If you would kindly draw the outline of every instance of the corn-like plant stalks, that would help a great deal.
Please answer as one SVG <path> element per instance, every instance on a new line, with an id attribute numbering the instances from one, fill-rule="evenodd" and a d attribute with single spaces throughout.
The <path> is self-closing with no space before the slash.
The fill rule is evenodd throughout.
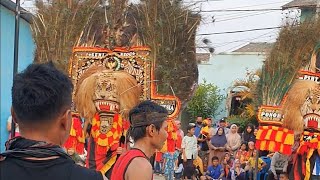
<path id="1" fill-rule="evenodd" d="M 149 0 L 143 2 L 138 8 L 139 20 L 138 32 L 141 38 L 142 42 L 152 48 L 152 55 L 156 65 L 156 79 L 160 80 L 158 83 L 158 92 L 165 94 L 170 94 L 178 96 L 181 100 L 184 103 L 188 101 L 192 95 L 198 80 L 198 70 L 195 55 L 195 39 L 196 31 L 201 19 L 200 15 L 192 12 L 188 8 L 183 6 L 180 1 L 164 0 Z"/>
<path id="2" fill-rule="evenodd" d="M 37 0 L 35 4 L 37 9 L 35 16 L 33 18 L 33 22 L 32 27 L 33 35 L 36 45 L 35 62 L 41 62 L 52 61 L 56 64 L 63 70 L 67 70 L 69 59 L 72 53 L 72 47 L 76 44 L 83 29 L 85 28 L 92 13 L 98 4 L 98 0 L 88 0 L 84 1 L 80 0 L 46 0 L 48 1 Z"/>
<path id="3" fill-rule="evenodd" d="M 303 68 L 310 66 L 310 59 L 314 48 L 320 39 L 320 20 L 314 20 L 313 21 L 309 21 L 299 24 L 293 24 L 287 25 L 281 30 L 278 38 L 275 44 L 266 60 L 262 70 L 260 79 L 258 83 L 257 90 L 257 106 L 264 105 L 268 105 L 275 106 L 279 105 L 288 91 L 294 80 L 296 79 L 298 71 Z"/>

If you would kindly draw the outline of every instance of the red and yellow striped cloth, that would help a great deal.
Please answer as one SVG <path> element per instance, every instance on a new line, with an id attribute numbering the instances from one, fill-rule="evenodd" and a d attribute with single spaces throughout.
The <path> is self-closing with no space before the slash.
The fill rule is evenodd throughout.
<path id="1" fill-rule="evenodd" d="M 167 121 L 168 127 L 167 125 L 167 130 L 168 136 L 166 142 L 166 146 L 168 146 L 162 149 L 166 149 L 167 152 L 174 152 L 176 148 L 177 134 L 177 128 L 174 121 L 175 120 L 169 119 Z"/>
<path id="2" fill-rule="evenodd" d="M 101 154 L 105 154 L 109 149 L 112 146 L 119 143 L 120 137 L 122 136 L 123 126 L 123 122 L 122 118 L 120 114 L 116 114 L 114 115 L 111 129 L 105 134 L 100 133 L 100 118 L 98 114 L 96 114 L 92 121 L 91 135 L 96 143 L 96 149 L 97 153 Z"/>
<path id="3" fill-rule="evenodd" d="M 305 169 L 303 166 L 302 171 L 305 176 L 304 180 L 306 180 L 310 179 L 311 173 L 311 164 L 310 159 L 311 157 L 314 153 L 314 151 L 320 149 L 320 133 L 316 132 L 314 132 L 304 131 L 300 139 L 300 145 L 297 152 L 298 152 L 299 155 L 306 155 Z"/>
<path id="4" fill-rule="evenodd" d="M 80 118 L 78 114 L 74 113 L 72 116 L 72 123 L 70 133 L 70 135 L 67 140 L 64 146 L 66 149 L 74 149 L 76 153 L 80 154 L 84 154 L 84 146 L 85 140 L 84 133 L 82 128 L 82 124 Z"/>
<path id="5" fill-rule="evenodd" d="M 306 131 L 304 131 L 300 139 L 300 145 L 298 151 L 299 154 L 303 154 L 308 153 L 309 150 L 312 149 L 320 149 L 320 133 L 314 132 L 314 133 Z"/>
<path id="6" fill-rule="evenodd" d="M 291 154 L 291 146 L 293 145 L 294 141 L 294 133 L 293 131 L 286 128 L 284 128 L 276 126 L 260 126 L 258 132 L 256 136 L 256 143 L 255 145 L 257 149 L 262 150 L 266 150 L 274 152 L 279 152 L 285 154 Z"/>

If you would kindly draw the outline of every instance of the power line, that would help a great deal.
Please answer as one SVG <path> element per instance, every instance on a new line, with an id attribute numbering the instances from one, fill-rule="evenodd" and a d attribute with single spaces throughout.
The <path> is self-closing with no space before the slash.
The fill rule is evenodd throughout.
<path id="1" fill-rule="evenodd" d="M 215 48 L 219 48 L 231 45 L 232 44 L 244 42 L 245 43 L 249 43 L 254 41 L 255 40 L 259 39 L 264 39 L 268 38 L 269 40 L 278 36 L 274 35 L 269 35 L 265 37 L 260 36 L 262 37 L 258 37 L 242 41 L 233 42 L 224 44 L 225 45 L 215 46 L 213 47 Z M 260 41 L 262 40 L 258 40 Z"/>
<path id="2" fill-rule="evenodd" d="M 265 12 L 253 14 L 250 14 L 242 16 L 234 17 L 230 17 L 226 19 L 223 19 L 215 21 L 216 22 L 220 22 L 232 20 L 237 19 L 242 19 L 243 18 L 255 16 L 265 14 L 273 12 L 271 11 L 267 12 Z"/>
<path id="3" fill-rule="evenodd" d="M 241 14 L 236 15 L 223 17 L 217 16 L 211 16 L 211 18 L 208 17 L 207 20 L 202 23 L 202 24 L 206 25 L 207 24 L 219 22 L 229 21 L 232 20 L 245 18 L 255 16 L 261 15 L 269 13 L 274 13 L 274 11 L 268 11 L 266 12 L 256 12 L 246 13 L 239 15 Z"/>
<path id="4" fill-rule="evenodd" d="M 276 9 L 270 8 L 272 9 L 223 9 L 207 10 L 201 10 L 198 12 L 205 12 L 203 13 L 214 12 L 244 12 L 259 11 L 277 11 L 281 10 L 282 12 L 282 9 Z"/>
<path id="5" fill-rule="evenodd" d="M 233 9 L 242 8 L 254 7 L 264 5 L 276 4 L 280 3 L 284 3 L 284 1 L 283 0 L 281 1 L 272 2 L 268 3 L 260 4 L 251 5 L 243 6 L 233 7 Z"/>
<path id="6" fill-rule="evenodd" d="M 248 38 L 232 41 L 227 42 L 216 44 L 215 44 L 216 46 L 214 47 L 221 47 L 231 44 L 238 42 L 250 42 L 250 41 L 258 39 L 264 37 L 264 39 L 266 35 L 268 37 L 272 36 L 268 34 L 275 33 L 275 30 L 272 31 L 268 32 L 253 38 Z"/>
<path id="7" fill-rule="evenodd" d="M 275 27 L 261 28 L 249 29 L 245 30 L 229 31 L 224 32 L 220 32 L 206 33 L 197 34 L 197 36 L 212 35 L 226 34 L 239 33 L 245 32 L 256 31 L 264 30 L 273 29 L 278 29 L 283 27 L 281 26 L 277 26 L 279 27 Z"/>

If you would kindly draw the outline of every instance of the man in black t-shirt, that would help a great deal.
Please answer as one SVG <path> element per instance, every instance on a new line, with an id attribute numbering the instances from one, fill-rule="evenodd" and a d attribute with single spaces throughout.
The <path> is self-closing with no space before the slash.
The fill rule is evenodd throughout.
<path id="1" fill-rule="evenodd" d="M 69 78 L 64 74 L 55 68 L 51 62 L 47 64 L 32 64 L 24 71 L 18 74 L 14 77 L 12 91 L 12 105 L 11 112 L 13 121 L 19 124 L 21 138 L 19 137 L 9 140 L 6 145 L 6 151 L 0 155 L 0 180 L 84 180 L 103 180 L 104 178 L 101 173 L 78 166 L 61 147 L 65 142 L 69 135 L 71 124 L 71 97 L 73 86 Z"/>

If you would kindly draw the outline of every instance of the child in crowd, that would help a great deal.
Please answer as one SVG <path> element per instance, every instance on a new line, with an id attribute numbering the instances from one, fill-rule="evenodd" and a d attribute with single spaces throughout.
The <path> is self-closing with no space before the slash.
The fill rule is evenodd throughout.
<path id="1" fill-rule="evenodd" d="M 256 162 L 257 151 L 255 149 L 253 152 L 253 156 L 250 157 L 248 161 L 247 165 L 245 169 L 246 169 L 247 172 L 248 170 L 249 180 L 251 180 L 253 179 L 253 174 L 255 170 L 255 166 Z M 258 172 L 260 172 L 264 166 L 265 167 L 267 165 L 261 158 L 258 158 Z"/>
<path id="2" fill-rule="evenodd" d="M 183 170 L 184 169 L 183 166 L 183 161 L 181 155 L 182 157 L 182 153 L 179 153 L 178 159 L 176 160 L 174 172 L 175 174 L 174 176 L 176 180 L 180 180 L 182 176 Z"/>
<path id="3" fill-rule="evenodd" d="M 278 153 L 280 152 L 275 152 L 273 156 L 272 157 L 271 162 L 270 169 L 268 173 L 268 180 L 271 180 L 278 179 L 278 177 L 281 173 L 286 172 L 287 172 L 288 160 L 288 156 L 284 154 Z"/>
<path id="4" fill-rule="evenodd" d="M 241 169 L 241 164 L 239 159 L 236 159 L 233 164 L 233 167 L 231 168 L 229 173 L 227 177 L 228 180 L 245 180 L 245 171 L 242 167 Z"/>
<path id="5" fill-rule="evenodd" d="M 249 158 L 247 148 L 247 143 L 245 142 L 243 142 L 240 147 L 240 148 L 236 153 L 235 158 L 240 160 L 241 167 L 244 168 L 245 168 L 245 166 Z"/>
<path id="6" fill-rule="evenodd" d="M 279 180 L 289 180 L 288 174 L 286 173 L 281 173 L 279 176 Z"/>
<path id="7" fill-rule="evenodd" d="M 197 157 L 193 162 L 194 165 L 196 170 L 196 175 L 197 177 L 201 177 L 204 173 L 204 164 L 201 158 L 199 157 L 201 156 L 197 156 Z M 196 146 L 198 147 L 198 154 L 201 150 L 201 149 L 200 145 Z"/>
<path id="8" fill-rule="evenodd" d="M 175 172 L 174 171 L 177 158 L 178 160 L 179 152 L 177 151 L 173 152 L 168 152 L 164 153 L 163 157 L 164 161 L 164 171 L 165 179 L 168 180 L 174 180 L 174 176 Z"/>
<path id="9" fill-rule="evenodd" d="M 183 172 L 184 179 L 193 179 L 195 178 L 194 173 L 195 175 L 195 167 L 193 163 L 194 159 L 196 159 L 198 155 L 197 143 L 197 139 L 195 135 L 194 136 L 195 128 L 193 125 L 189 125 L 187 128 L 187 135 L 183 138 L 181 147 L 182 149 L 182 155 L 184 163 L 183 165 L 184 167 L 184 174 Z"/>
<path id="10" fill-rule="evenodd" d="M 251 142 L 248 142 L 248 149 L 247 158 L 249 159 L 251 156 L 252 158 L 253 152 L 255 149 L 255 143 L 253 141 L 249 141 Z"/>
<path id="11" fill-rule="evenodd" d="M 226 176 L 228 175 L 230 170 L 233 166 L 234 159 L 235 158 L 231 157 L 230 153 L 226 152 L 226 153 L 223 160 L 222 159 L 222 164 L 224 171 L 225 176 Z"/>
<path id="12" fill-rule="evenodd" d="M 201 176 L 200 180 L 208 180 L 219 179 L 223 179 L 224 175 L 225 175 L 224 172 L 222 165 L 219 164 L 219 158 L 217 156 L 213 156 L 211 160 L 212 160 L 212 165 L 209 166 L 206 173 L 205 172 L 205 176 Z"/>

